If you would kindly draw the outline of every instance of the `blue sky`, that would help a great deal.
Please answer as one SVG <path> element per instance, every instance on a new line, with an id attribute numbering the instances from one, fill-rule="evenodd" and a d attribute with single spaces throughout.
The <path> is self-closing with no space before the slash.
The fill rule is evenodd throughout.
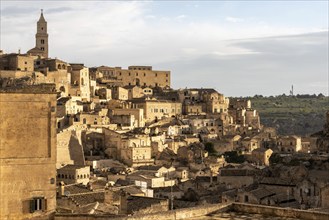
<path id="1" fill-rule="evenodd" d="M 5 1 L 0 1 L 1 15 L 0 48 L 6 52 L 17 52 L 20 47 L 22 53 L 33 47 L 37 21 L 42 7 L 49 27 L 50 57 L 57 57 L 69 62 L 84 62 L 88 67 L 102 65 L 126 67 L 130 65 L 152 65 L 156 69 L 171 70 L 173 88 L 198 87 L 212 87 L 228 96 L 244 96 L 257 94 L 270 95 L 288 93 L 292 83 L 297 93 L 321 93 L 328 94 L 328 1 L 169 1 L 60 1 Z"/>

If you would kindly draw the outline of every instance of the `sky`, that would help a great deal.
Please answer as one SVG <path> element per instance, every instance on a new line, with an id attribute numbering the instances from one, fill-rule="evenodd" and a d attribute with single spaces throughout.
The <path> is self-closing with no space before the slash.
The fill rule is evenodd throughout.
<path id="1" fill-rule="evenodd" d="M 321 93 L 328 95 L 329 86 L 328 53 L 328 1 L 183 1 L 20 1 L 8 1 L 0 0 L 0 49 L 7 53 L 17 52 L 20 48 L 22 54 L 35 46 L 36 23 L 40 15 L 40 9 L 44 9 L 44 16 L 48 23 L 49 45 L 49 55 L 71 63 L 83 63 L 89 67 L 104 65 L 109 66 L 119 66 L 126 68 L 131 65 L 150 65 L 157 70 L 171 70 L 171 86 L 176 89 L 189 87 L 194 88 L 213 88 L 227 96 L 252 96 L 256 94 L 267 96 L 271 95 L 288 94 L 292 84 L 295 94 L 316 94 Z"/>

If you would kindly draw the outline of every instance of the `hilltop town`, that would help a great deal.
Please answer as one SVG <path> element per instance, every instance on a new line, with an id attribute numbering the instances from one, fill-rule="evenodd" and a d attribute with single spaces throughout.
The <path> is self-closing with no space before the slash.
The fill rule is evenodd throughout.
<path id="1" fill-rule="evenodd" d="M 303 137 L 295 135 L 281 136 L 274 127 L 265 127 L 260 122 L 260 116 L 249 99 L 230 99 L 212 88 L 191 88 L 171 89 L 171 72 L 167 70 L 156 70 L 151 66 L 132 65 L 127 68 L 106 66 L 88 67 L 81 63 L 73 63 L 49 56 L 47 22 L 42 12 L 37 23 L 36 46 L 25 53 L 7 53 L 0 51 L 0 140 L 1 196 L 0 219 L 50 218 L 65 219 L 69 216 L 90 215 L 104 215 L 112 217 L 120 217 L 154 213 L 215 204 L 243 203 L 276 207 L 329 212 L 329 111 L 326 115 L 322 130 L 310 136 Z"/>

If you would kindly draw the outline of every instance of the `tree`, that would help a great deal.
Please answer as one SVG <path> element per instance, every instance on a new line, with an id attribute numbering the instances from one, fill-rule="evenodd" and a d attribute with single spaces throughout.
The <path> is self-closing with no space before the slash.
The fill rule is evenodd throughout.
<path id="1" fill-rule="evenodd" d="M 270 156 L 269 161 L 271 165 L 275 164 L 282 163 L 282 157 L 281 159 L 280 154 L 276 153 L 274 153 Z"/>
<path id="2" fill-rule="evenodd" d="M 206 143 L 205 144 L 205 150 L 210 154 L 216 154 L 217 152 L 214 147 L 214 144 L 212 142 L 208 142 Z"/>
<path id="3" fill-rule="evenodd" d="M 229 163 L 242 163 L 246 161 L 246 159 L 244 155 L 239 155 L 237 151 L 228 151 L 224 153 L 225 160 Z"/>

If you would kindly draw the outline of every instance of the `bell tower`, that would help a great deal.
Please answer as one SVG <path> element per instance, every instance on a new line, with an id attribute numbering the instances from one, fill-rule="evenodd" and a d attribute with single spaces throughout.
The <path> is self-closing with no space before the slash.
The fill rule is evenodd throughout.
<path id="1" fill-rule="evenodd" d="M 45 58 L 48 58 L 48 38 L 47 27 L 47 23 L 43 15 L 43 9 L 41 9 L 41 14 L 39 19 L 37 23 L 37 32 L 35 36 L 36 36 L 36 47 L 43 51 L 44 51 L 43 54 Z"/>

